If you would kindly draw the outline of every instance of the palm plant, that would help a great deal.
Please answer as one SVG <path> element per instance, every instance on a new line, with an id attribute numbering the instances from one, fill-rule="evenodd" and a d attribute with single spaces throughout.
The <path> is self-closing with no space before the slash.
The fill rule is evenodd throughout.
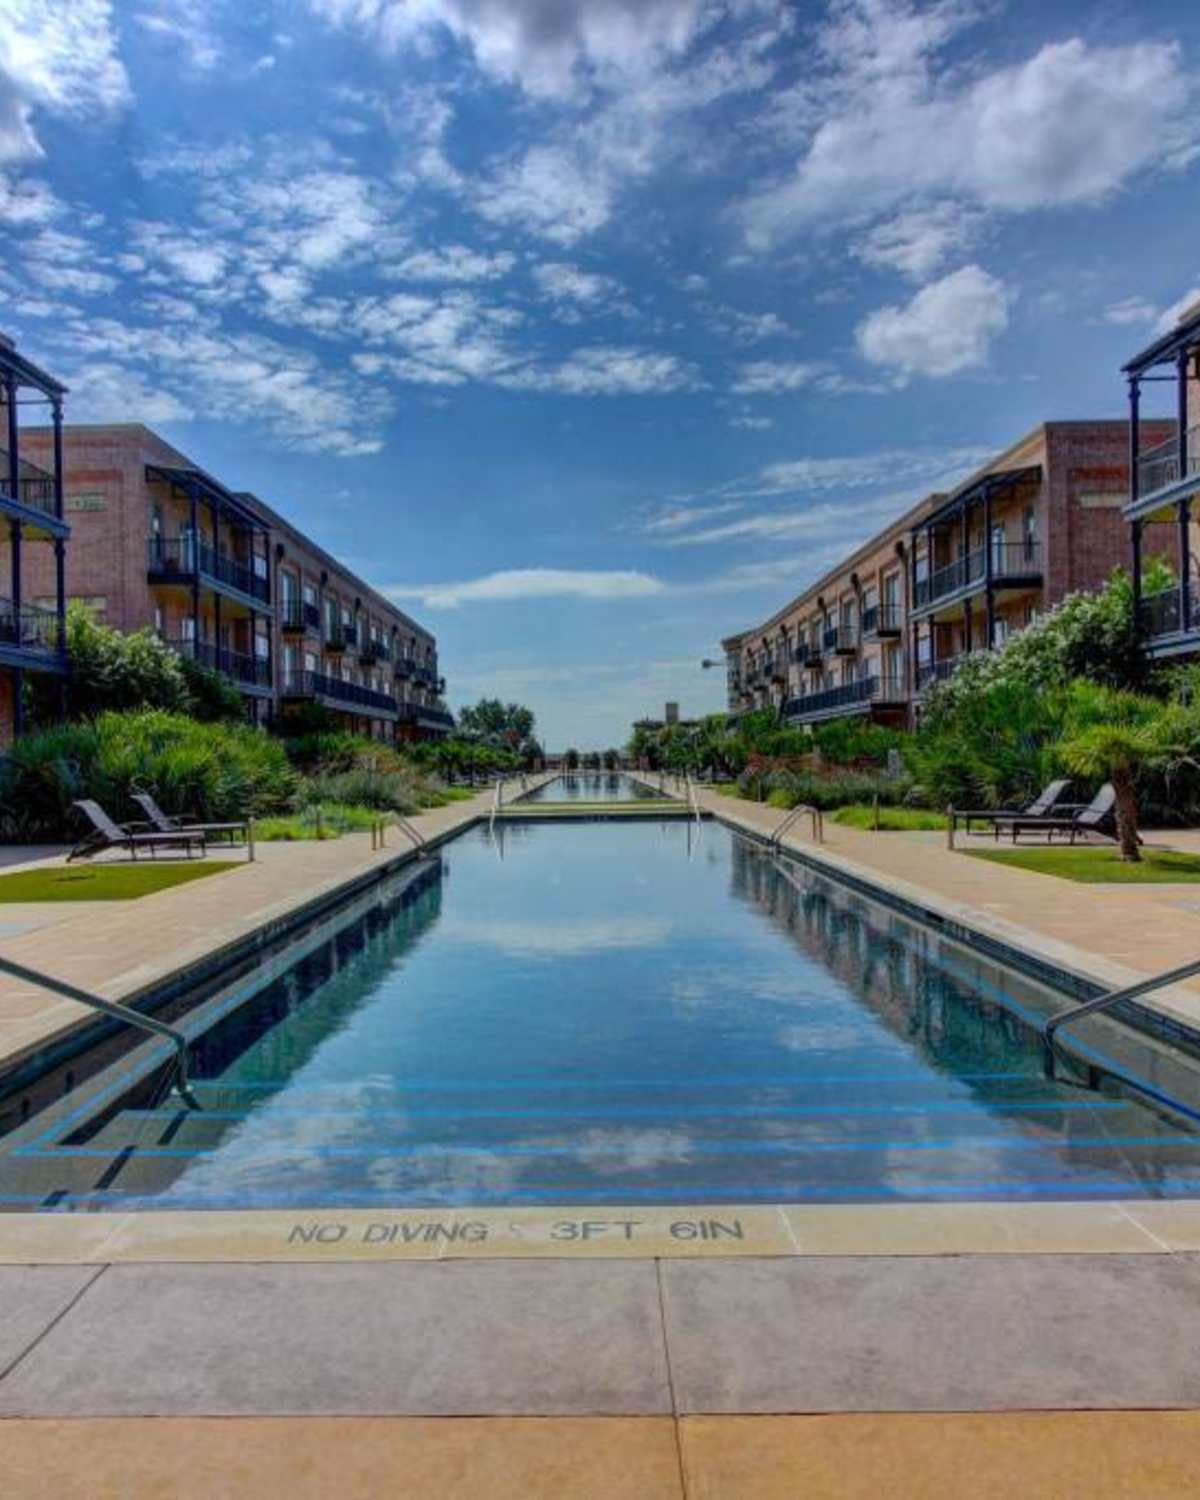
<path id="1" fill-rule="evenodd" d="M 1140 862 L 1138 782 L 1144 772 L 1154 767 L 1170 772 L 1194 761 L 1200 742 L 1200 715 L 1195 708 L 1162 702 L 1136 693 L 1114 690 L 1080 680 L 1073 685 L 1068 708 L 1065 736 L 1058 746 L 1058 755 L 1067 771 L 1083 779 L 1109 782 L 1113 788 L 1121 859 L 1125 862 Z"/>

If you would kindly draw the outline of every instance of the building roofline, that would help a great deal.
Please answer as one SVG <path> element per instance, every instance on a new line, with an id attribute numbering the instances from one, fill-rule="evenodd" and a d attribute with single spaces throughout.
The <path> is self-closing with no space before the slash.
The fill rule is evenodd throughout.
<path id="1" fill-rule="evenodd" d="M 750 627 L 723 639 L 721 644 L 727 651 L 752 636 L 766 634 L 786 617 L 807 604 L 845 572 L 852 570 L 866 558 L 890 541 L 902 541 L 916 522 L 936 503 L 941 504 L 943 497 L 935 492 L 924 497 L 858 547 L 853 552 L 829 569 L 761 624 Z"/>
<path id="2" fill-rule="evenodd" d="M 18 352 L 15 342 L 5 335 L 0 333 L 0 366 L 7 366 L 24 379 L 24 383 L 38 388 L 48 395 L 62 396 L 68 393 L 67 387 L 25 356 Z"/>
<path id="3" fill-rule="evenodd" d="M 1122 367 L 1122 373 L 1135 377 L 1153 366 L 1164 362 L 1181 351 L 1200 343 L 1200 300 L 1185 310 L 1180 320 L 1176 325 L 1145 348 Z"/>
<path id="4" fill-rule="evenodd" d="M 375 602 L 377 607 L 399 616 L 409 627 L 436 645 L 436 637 L 428 628 L 423 626 L 378 590 L 355 573 L 300 528 L 251 491 L 239 491 L 238 496 L 245 504 L 258 512 L 272 526 L 291 534 L 298 539 L 325 564 L 341 575 L 365 596 Z"/>

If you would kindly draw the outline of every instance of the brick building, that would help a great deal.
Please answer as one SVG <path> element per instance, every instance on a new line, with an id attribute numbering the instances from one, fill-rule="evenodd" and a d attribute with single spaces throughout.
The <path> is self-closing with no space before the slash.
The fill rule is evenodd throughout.
<path id="1" fill-rule="evenodd" d="M 923 691 L 951 673 L 967 653 L 993 648 L 1072 592 L 1100 588 L 1116 566 L 1130 563 L 1128 528 L 1123 515 L 1129 479 L 1129 425 L 1121 420 L 1043 423 L 951 492 L 926 497 L 758 628 L 725 639 L 730 712 L 775 707 L 788 723 L 802 724 L 859 713 L 895 726 L 912 722 Z M 1139 441 L 1153 445 L 1171 436 L 1172 423 L 1142 422 Z M 1154 540 L 1164 541 L 1163 527 L 1155 527 Z"/>
<path id="2" fill-rule="evenodd" d="M 1182 661 L 1200 656 L 1200 487 L 1200 306 L 1200 302 L 1186 309 L 1176 325 L 1123 367 L 1129 386 L 1131 422 L 1139 421 L 1140 439 L 1132 448 L 1125 519 L 1129 526 L 1135 588 L 1146 647 L 1152 659 Z M 1157 442 L 1148 433 L 1143 411 L 1144 384 L 1155 382 L 1170 400 L 1169 431 Z M 1152 555 L 1162 556 L 1172 564 L 1176 580 L 1172 586 L 1147 595 L 1143 583 L 1145 560 Z"/>
<path id="3" fill-rule="evenodd" d="M 100 620 L 125 632 L 150 627 L 173 648 L 224 674 L 240 689 L 250 718 L 260 722 L 293 714 L 305 704 L 320 704 L 350 728 L 380 738 L 423 738 L 448 732 L 454 722 L 439 701 L 443 689 L 434 637 L 255 496 L 230 489 L 143 425 L 67 426 L 62 435 L 64 508 L 75 535 L 66 570 L 66 595 L 86 602 Z M 26 448 L 36 459 L 52 445 L 51 433 L 36 429 L 26 434 Z M 50 575 L 33 569 L 30 589 L 49 589 Z"/>
<path id="4" fill-rule="evenodd" d="M 21 356 L 11 341 L 0 335 L 0 524 L 0 606 L 0 747 L 6 746 L 22 729 L 24 688 L 27 674 L 52 674 L 61 679 L 66 671 L 63 628 L 66 545 L 71 529 L 65 517 L 60 452 L 64 386 Z M 47 407 L 52 424 L 37 463 L 30 461 L 24 415 L 33 411 L 44 421 Z"/>

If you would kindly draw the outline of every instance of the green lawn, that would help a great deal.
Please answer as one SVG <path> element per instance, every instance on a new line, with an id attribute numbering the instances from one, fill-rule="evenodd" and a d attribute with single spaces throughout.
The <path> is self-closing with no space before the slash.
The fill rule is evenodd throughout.
<path id="1" fill-rule="evenodd" d="M 929 810 L 901 807 L 881 807 L 879 811 L 879 827 L 881 831 L 924 831 L 944 829 L 946 825 L 945 814 Z M 837 809 L 831 816 L 832 821 L 842 825 L 865 830 L 873 830 L 875 826 L 875 813 L 871 806 L 864 804 L 853 804 Z"/>
<path id="2" fill-rule="evenodd" d="M 1139 863 L 1122 863 L 1115 847 L 1067 847 L 1039 846 L 1013 849 L 963 851 L 974 857 L 1085 883 L 1200 883 L 1200 855 L 1179 852 L 1144 849 Z"/>
<path id="3" fill-rule="evenodd" d="M 172 862 L 153 861 L 43 868 L 0 875 L 0 903 L 59 901 L 126 900 L 133 899 L 239 867 L 242 861 L 195 860 Z"/>

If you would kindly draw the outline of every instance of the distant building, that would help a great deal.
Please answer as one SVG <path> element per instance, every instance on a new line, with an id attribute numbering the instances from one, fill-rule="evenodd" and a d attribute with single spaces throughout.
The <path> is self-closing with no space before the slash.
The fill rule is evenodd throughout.
<path id="1" fill-rule="evenodd" d="M 932 684 L 949 676 L 968 654 L 993 649 L 1071 592 L 1100 588 L 1116 566 L 1129 562 L 1129 546 L 1122 515 L 1129 479 L 1129 424 L 1117 420 L 1043 423 L 948 494 L 930 495 L 886 527 L 761 625 L 724 639 L 731 713 L 771 707 L 788 723 L 802 725 L 857 714 L 897 727 L 913 723 L 922 696 Z M 1172 423 L 1141 423 L 1139 440 L 1156 445 L 1172 435 Z"/>
<path id="2" fill-rule="evenodd" d="M 69 426 L 62 432 L 64 504 L 76 534 L 66 572 L 67 595 L 86 602 L 100 620 L 126 632 L 149 626 L 174 650 L 222 673 L 240 690 L 248 718 L 258 722 L 286 718 L 309 704 L 324 707 L 348 728 L 382 739 L 428 738 L 449 733 L 454 721 L 440 701 L 443 690 L 435 637 L 256 496 L 231 489 L 143 425 Z M 53 595 L 54 575 L 46 564 L 28 569 L 28 593 Z M 25 447 L 41 462 L 53 451 L 52 433 L 37 428 L 25 434 Z"/>

